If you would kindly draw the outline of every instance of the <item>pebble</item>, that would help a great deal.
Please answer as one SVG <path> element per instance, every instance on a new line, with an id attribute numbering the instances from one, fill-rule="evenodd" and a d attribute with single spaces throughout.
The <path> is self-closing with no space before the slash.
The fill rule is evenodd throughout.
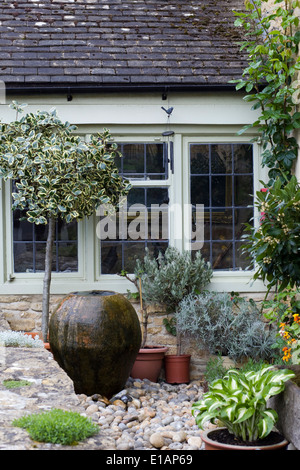
<path id="1" fill-rule="evenodd" d="M 108 400 L 100 395 L 87 396 L 82 394 L 78 396 L 86 414 L 95 422 L 99 424 L 100 428 L 110 442 L 114 442 L 115 450 L 147 450 L 151 449 L 170 450 L 203 450 L 203 445 L 200 435 L 200 431 L 191 412 L 192 404 L 200 399 L 203 394 L 203 389 L 200 381 L 193 381 L 189 384 L 171 385 L 163 382 L 153 383 L 146 379 L 142 380 L 129 378 L 126 384 L 126 388 Z"/>

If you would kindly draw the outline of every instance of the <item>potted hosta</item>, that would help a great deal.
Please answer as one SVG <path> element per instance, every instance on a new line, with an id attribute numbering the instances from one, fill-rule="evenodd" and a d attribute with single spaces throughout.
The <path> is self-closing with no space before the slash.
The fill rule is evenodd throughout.
<path id="1" fill-rule="evenodd" d="M 181 346 L 181 333 L 176 327 L 176 311 L 180 303 L 185 296 L 202 291 L 210 281 L 212 274 L 210 264 L 205 262 L 202 257 L 200 251 L 196 252 L 193 258 L 189 251 L 180 252 L 174 247 L 168 247 L 164 253 L 160 253 L 156 258 L 147 251 L 143 261 L 137 260 L 135 272 L 136 279 L 139 279 L 139 289 L 146 304 L 159 304 L 164 307 L 168 316 L 164 323 L 168 331 L 174 334 L 177 340 L 177 349 L 176 354 L 168 354 L 164 355 L 166 381 L 170 383 L 185 383 L 189 382 L 190 355 L 182 353 Z M 147 308 L 142 306 L 142 310 L 147 324 Z M 147 349 L 143 352 L 147 354 Z"/>
<path id="2" fill-rule="evenodd" d="M 273 429 L 278 417 L 276 411 L 267 407 L 269 398 L 282 392 L 285 387 L 284 383 L 295 375 L 292 371 L 285 369 L 277 369 L 269 365 L 265 365 L 258 371 L 251 371 L 244 373 L 235 369 L 230 369 L 223 378 L 216 380 L 210 384 L 208 392 L 204 394 L 203 399 L 193 404 L 192 413 L 199 428 L 203 430 L 206 422 L 214 423 L 218 422 L 222 427 L 205 431 L 202 436 L 206 450 L 283 450 L 287 448 L 288 443 L 286 439 Z"/>

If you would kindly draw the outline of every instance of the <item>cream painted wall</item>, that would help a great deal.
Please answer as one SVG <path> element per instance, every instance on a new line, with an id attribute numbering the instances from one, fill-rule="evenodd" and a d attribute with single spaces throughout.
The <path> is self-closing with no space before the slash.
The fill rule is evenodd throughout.
<path id="1" fill-rule="evenodd" d="M 67 102 L 67 96 L 61 95 L 14 96 L 6 98 L 6 105 L 0 105 L 0 117 L 2 121 L 15 120 L 15 111 L 6 106 L 13 100 L 28 104 L 26 111 L 33 112 L 40 110 L 48 110 L 55 106 L 61 119 L 80 125 L 104 125 L 108 127 L 112 125 L 152 125 L 163 126 L 169 121 L 166 114 L 160 106 L 168 107 L 173 106 L 174 110 L 169 120 L 172 125 L 240 125 L 251 122 L 255 119 L 255 112 L 251 111 L 249 105 L 242 100 L 242 94 L 233 93 L 210 93 L 188 94 L 183 92 L 176 94 L 170 93 L 167 101 L 162 100 L 161 94 L 123 94 L 93 95 L 83 94 L 82 96 L 74 94 L 72 101 Z"/>

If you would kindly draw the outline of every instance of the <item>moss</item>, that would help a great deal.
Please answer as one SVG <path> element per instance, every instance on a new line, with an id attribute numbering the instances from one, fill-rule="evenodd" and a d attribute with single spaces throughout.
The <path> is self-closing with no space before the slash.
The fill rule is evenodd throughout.
<path id="1" fill-rule="evenodd" d="M 12 389 L 31 385 L 31 382 L 30 382 L 26 380 L 20 380 L 8 379 L 3 381 L 3 385 L 8 389 Z"/>

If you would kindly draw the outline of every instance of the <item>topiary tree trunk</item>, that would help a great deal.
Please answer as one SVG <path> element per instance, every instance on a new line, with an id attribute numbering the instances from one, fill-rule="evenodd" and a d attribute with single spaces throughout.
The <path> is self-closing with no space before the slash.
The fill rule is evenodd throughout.
<path id="1" fill-rule="evenodd" d="M 48 233 L 46 245 L 45 262 L 45 270 L 43 284 L 43 291 L 42 314 L 42 335 L 45 342 L 47 337 L 48 331 L 49 316 L 50 308 L 50 289 L 52 273 L 52 266 L 53 252 L 52 250 L 54 242 L 56 221 L 52 216 L 48 222 Z"/>

